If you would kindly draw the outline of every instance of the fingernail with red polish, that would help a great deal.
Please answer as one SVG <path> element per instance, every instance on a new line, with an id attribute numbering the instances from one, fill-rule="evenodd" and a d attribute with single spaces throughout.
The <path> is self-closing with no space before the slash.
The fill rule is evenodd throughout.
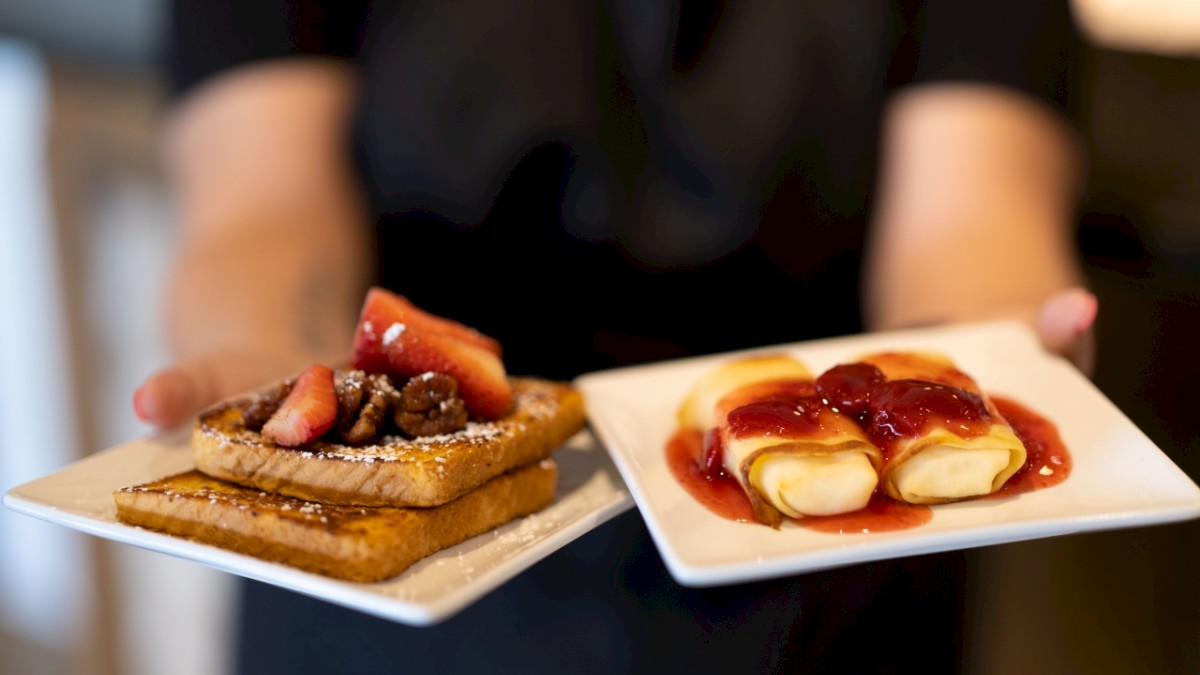
<path id="1" fill-rule="evenodd" d="M 135 392 L 133 398 L 133 405 L 134 411 L 138 418 L 149 423 L 150 418 L 145 408 L 144 401 L 144 388 L 138 388 Z"/>
<path id="2" fill-rule="evenodd" d="M 1095 295 L 1089 294 L 1087 297 L 1088 303 L 1087 308 L 1076 327 L 1076 333 L 1082 333 L 1094 326 L 1098 311 L 1098 301 Z"/>

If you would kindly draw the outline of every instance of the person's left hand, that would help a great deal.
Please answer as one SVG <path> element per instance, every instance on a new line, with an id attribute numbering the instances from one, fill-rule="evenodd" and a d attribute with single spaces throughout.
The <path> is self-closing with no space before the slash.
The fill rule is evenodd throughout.
<path id="1" fill-rule="evenodd" d="M 1090 376 L 1094 369 L 1094 326 L 1098 309 L 1098 301 L 1095 295 L 1081 287 L 1072 287 L 1051 295 L 1031 319 L 1044 347 L 1049 351 L 1069 359 L 1085 374 Z"/>

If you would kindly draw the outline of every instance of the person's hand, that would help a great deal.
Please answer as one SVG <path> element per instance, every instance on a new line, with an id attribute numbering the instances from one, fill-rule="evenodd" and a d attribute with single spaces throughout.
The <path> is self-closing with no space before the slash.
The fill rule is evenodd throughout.
<path id="1" fill-rule="evenodd" d="M 1092 331 L 1097 311 L 1097 298 L 1082 287 L 1087 279 L 1074 246 L 1075 202 L 1081 177 L 1081 153 L 1076 136 L 1054 111 L 1018 92 L 994 86 L 942 83 L 911 88 L 893 99 L 886 114 L 880 195 L 866 260 L 866 315 L 871 329 L 1009 319 L 1019 320 L 1035 330 L 1046 350 L 1065 357 L 1090 376 L 1093 367 Z"/>
<path id="2" fill-rule="evenodd" d="M 263 62 L 232 69 L 173 103 L 165 130 L 165 162 L 179 208 L 179 242 L 167 287 L 165 311 L 166 336 L 177 361 L 148 377 L 133 395 L 133 412 L 158 429 L 176 428 L 216 401 L 290 377 L 316 362 L 335 367 L 348 357 L 357 311 L 371 275 L 370 230 L 366 206 L 351 163 L 345 136 L 357 90 L 357 79 L 348 65 L 336 60 L 292 59 Z"/>
<path id="3" fill-rule="evenodd" d="M 932 321 L 915 321 L 894 325 L 878 325 L 873 330 L 892 330 L 907 327 L 942 325 L 985 321 L 1012 320 L 1021 321 L 1033 329 L 1045 350 L 1068 360 L 1090 378 L 1095 368 L 1095 323 L 1098 312 L 1098 301 L 1095 295 L 1081 286 L 1072 286 L 1052 293 L 1040 302 L 1008 304 L 998 307 L 972 305 L 952 314 L 948 313 Z"/>
<path id="4" fill-rule="evenodd" d="M 1053 293 L 1040 303 L 1020 304 L 989 309 L 975 308 L 937 323 L 951 323 L 996 320 L 1019 320 L 1034 330 L 1045 350 L 1068 360 L 1083 373 L 1090 377 L 1093 373 L 1095 362 L 1094 326 L 1098 310 L 1098 301 L 1095 295 L 1081 286 L 1073 286 Z"/>
<path id="5" fill-rule="evenodd" d="M 1069 359 L 1084 373 L 1090 376 L 1094 368 L 1094 326 L 1099 304 L 1095 295 L 1080 287 L 1073 287 L 1054 294 L 1043 303 L 1033 320 L 1033 324 L 1044 347 L 1049 351 Z"/>
<path id="6" fill-rule="evenodd" d="M 223 399 L 296 374 L 319 358 L 300 355 L 285 355 L 273 350 L 226 348 L 185 359 L 164 368 L 150 375 L 133 394 L 133 409 L 138 418 L 158 429 L 165 430 L 181 426 L 206 407 Z"/>

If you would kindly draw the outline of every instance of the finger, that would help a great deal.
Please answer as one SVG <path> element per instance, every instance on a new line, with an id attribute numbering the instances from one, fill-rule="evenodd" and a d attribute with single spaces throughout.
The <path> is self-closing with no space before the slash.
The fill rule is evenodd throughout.
<path id="1" fill-rule="evenodd" d="M 142 420 L 160 429 L 171 429 L 184 424 L 205 407 L 225 398 L 287 375 L 290 364 L 276 358 L 232 350 L 223 350 L 187 359 L 157 372 L 148 377 L 135 393 L 133 399 L 134 412 Z"/>
<path id="2" fill-rule="evenodd" d="M 1037 331 L 1046 349 L 1069 359 L 1086 372 L 1091 372 L 1093 358 L 1092 333 L 1098 310 L 1098 302 L 1095 295 L 1081 288 L 1076 287 L 1059 292 L 1051 296 L 1042 306 L 1036 322 Z"/>
<path id="3" fill-rule="evenodd" d="M 133 401 L 135 412 L 139 418 L 161 429 L 170 429 L 182 424 L 205 405 L 212 397 L 203 379 L 199 379 L 193 369 L 170 367 L 152 374 L 135 392 Z"/>

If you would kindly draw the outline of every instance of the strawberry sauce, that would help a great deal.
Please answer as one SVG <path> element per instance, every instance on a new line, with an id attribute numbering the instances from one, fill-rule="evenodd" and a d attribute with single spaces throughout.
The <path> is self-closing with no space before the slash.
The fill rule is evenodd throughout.
<path id="1" fill-rule="evenodd" d="M 983 397 L 971 391 L 948 383 L 911 379 L 888 380 L 877 366 L 864 363 L 854 363 L 835 366 L 818 377 L 816 387 L 818 394 L 833 408 L 857 420 L 871 440 L 883 453 L 885 461 L 894 454 L 896 443 L 901 438 L 923 435 L 933 428 L 948 428 L 964 439 L 986 434 L 993 422 Z M 947 379 L 953 379 L 958 372 L 948 368 Z"/>
<path id="2" fill-rule="evenodd" d="M 676 481 L 698 502 L 720 517 L 738 522 L 757 523 L 750 502 L 738 482 L 721 469 L 720 462 L 711 457 L 715 450 L 697 430 L 678 429 L 667 442 L 665 452 L 669 468 Z M 1000 490 L 986 498 L 997 499 L 1054 486 L 1064 481 L 1071 472 L 1072 460 L 1053 423 L 1023 405 L 1002 397 L 990 397 L 996 408 L 1012 427 L 1027 449 L 1027 462 Z M 871 533 L 902 530 L 917 527 L 931 521 L 934 507 L 904 504 L 876 491 L 866 507 L 852 513 L 787 520 L 801 527 L 827 533 Z M 966 405 L 972 409 L 960 416 L 967 419 L 975 415 L 974 401 L 957 401 L 952 406 Z"/>
<path id="3" fill-rule="evenodd" d="M 680 429 L 667 441 L 666 456 L 671 473 L 690 495 L 712 512 L 726 519 L 741 522 L 756 522 L 749 500 L 736 480 L 720 469 L 719 461 L 715 462 L 711 471 L 702 470 L 699 459 L 703 451 L 703 436 L 698 430 Z"/>
<path id="4" fill-rule="evenodd" d="M 1058 485 L 1067 479 L 1073 467 L 1073 461 L 1056 428 L 1051 422 L 1021 404 L 1006 398 L 993 396 L 992 401 L 1026 447 L 1027 455 L 1025 464 L 990 498 L 1003 498 Z"/>

